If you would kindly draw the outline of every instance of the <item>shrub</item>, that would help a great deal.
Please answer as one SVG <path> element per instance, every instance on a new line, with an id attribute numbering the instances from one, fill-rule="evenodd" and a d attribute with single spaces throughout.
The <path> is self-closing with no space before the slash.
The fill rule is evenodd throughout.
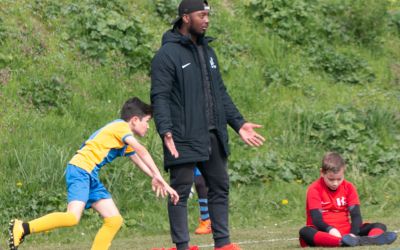
<path id="1" fill-rule="evenodd" d="M 349 41 L 365 45 L 373 45 L 377 43 L 380 37 L 386 30 L 388 19 L 387 10 L 390 3 L 386 0 L 356 0 L 352 1 L 342 0 L 335 0 L 327 2 L 321 1 L 321 11 L 323 20 L 321 28 L 328 33 L 336 37 L 340 38 L 342 42 L 349 42 Z"/>
<path id="2" fill-rule="evenodd" d="M 31 82 L 26 86 L 23 86 L 19 92 L 20 96 L 24 98 L 40 111 L 45 112 L 51 110 L 55 110 L 60 113 L 63 113 L 64 106 L 69 104 L 71 101 L 72 93 L 71 88 L 69 84 L 65 82 L 64 78 L 55 76 L 48 80 L 35 80 Z"/>
<path id="3" fill-rule="evenodd" d="M 310 61 L 310 68 L 316 71 L 322 70 L 330 76 L 332 77 L 335 82 L 340 82 L 354 84 L 360 84 L 369 82 L 373 82 L 375 79 L 375 74 L 374 74 L 366 61 L 356 54 L 351 52 L 339 52 L 330 47 L 324 46 L 318 46 L 314 47 L 311 47 L 308 49 Z"/>
<path id="4" fill-rule="evenodd" d="M 153 0 L 157 12 L 161 18 L 165 21 L 169 23 L 172 22 L 175 17 L 177 17 L 178 13 L 177 14 L 177 9 L 180 2 L 179 0 Z"/>
<path id="5" fill-rule="evenodd" d="M 350 107 L 340 107 L 331 111 L 317 113 L 314 117 L 311 126 L 310 140 L 321 146 L 327 151 L 336 151 L 344 155 L 347 159 L 351 166 L 357 166 L 361 172 L 373 175 L 382 175 L 395 170 L 394 166 L 400 165 L 399 139 L 394 143 L 390 145 L 385 144 L 377 130 L 379 123 L 384 124 L 391 124 L 398 129 L 400 126 L 400 120 L 393 114 L 375 109 L 360 110 Z M 386 113 L 385 118 L 381 119 L 383 116 L 377 113 Z M 396 134 L 400 131 L 392 131 Z M 371 121 L 371 117 L 375 117 Z"/>
<path id="6" fill-rule="evenodd" d="M 315 6 L 310 0 L 275 0 L 271 1 L 257 0 L 251 0 L 247 6 L 253 17 L 263 23 L 267 27 L 269 31 L 273 32 L 285 40 L 297 44 L 305 44 L 309 38 L 309 34 L 311 34 L 312 28 L 312 23 L 314 19 L 313 14 L 316 11 Z"/>
<path id="7" fill-rule="evenodd" d="M 376 44 L 380 37 L 386 30 L 387 22 L 388 18 L 387 11 L 389 5 L 387 0 L 357 0 L 353 1 L 341 0 L 332 0 L 328 1 L 316 0 L 274 0 L 270 1 L 256 0 L 252 0 L 246 5 L 253 17 L 265 25 L 268 29 L 287 41 L 300 45 L 307 44 L 315 40 L 331 43 L 337 39 L 341 42 L 353 42 L 367 45 Z"/>
<path id="8" fill-rule="evenodd" d="M 7 38 L 7 34 L 3 19 L 0 16 L 0 45 L 2 45 L 6 39 Z"/>
<path id="9" fill-rule="evenodd" d="M 46 21 L 58 18 L 62 13 L 62 5 L 59 1 L 43 0 L 35 0 L 31 3 L 31 7 L 34 14 L 39 17 L 45 21 Z"/>
<path id="10" fill-rule="evenodd" d="M 400 33 L 400 11 L 395 11 L 390 14 L 390 24 L 398 33 L 399 35 Z"/>
<path id="11" fill-rule="evenodd" d="M 103 64 L 122 57 L 122 59 L 131 70 L 140 69 L 147 69 L 150 63 L 152 53 L 149 42 L 149 35 L 140 20 L 134 16 L 129 16 L 128 13 L 121 3 L 116 0 L 110 1 L 100 0 L 94 1 L 86 1 L 81 5 L 71 7 L 72 18 L 70 27 L 73 40 L 77 41 L 78 45 L 82 52 L 91 58 L 97 59 Z"/>

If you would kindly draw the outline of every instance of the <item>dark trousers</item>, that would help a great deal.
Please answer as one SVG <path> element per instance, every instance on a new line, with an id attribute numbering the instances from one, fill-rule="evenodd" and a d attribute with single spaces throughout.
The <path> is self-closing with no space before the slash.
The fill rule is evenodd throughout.
<path id="1" fill-rule="evenodd" d="M 190 239 L 189 236 L 187 206 L 187 202 L 193 183 L 193 175 L 194 167 L 197 166 L 205 179 L 208 189 L 208 204 L 214 241 L 217 248 L 230 243 L 228 226 L 229 186 L 229 179 L 227 171 L 227 158 L 224 153 L 221 145 L 214 133 L 210 133 L 210 156 L 208 161 L 202 162 L 196 162 L 178 165 L 170 167 L 170 186 L 176 190 L 180 197 L 178 204 L 174 206 L 169 200 L 168 209 L 172 240 L 177 246 L 179 250 L 180 246 L 186 246 Z"/>

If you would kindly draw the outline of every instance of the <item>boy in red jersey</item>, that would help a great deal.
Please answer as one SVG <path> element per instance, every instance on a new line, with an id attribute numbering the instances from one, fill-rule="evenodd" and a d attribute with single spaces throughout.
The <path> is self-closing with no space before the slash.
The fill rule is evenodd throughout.
<path id="1" fill-rule="evenodd" d="M 377 245 L 390 244 L 396 240 L 397 234 L 393 232 L 386 232 L 386 225 L 379 223 L 363 223 L 360 210 L 360 203 L 356 189 L 352 183 L 344 179 L 344 175 L 346 167 L 345 163 L 342 157 L 338 153 L 328 152 L 322 160 L 321 177 L 315 181 L 308 187 L 306 202 L 307 224 L 299 231 L 300 239 L 300 246 L 305 247 L 309 246 L 328 247 L 350 246 L 367 245 Z"/>

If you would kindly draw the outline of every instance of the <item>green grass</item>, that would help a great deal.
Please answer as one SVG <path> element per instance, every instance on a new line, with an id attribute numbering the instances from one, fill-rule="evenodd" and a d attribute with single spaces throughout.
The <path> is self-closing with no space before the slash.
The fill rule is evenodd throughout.
<path id="1" fill-rule="evenodd" d="M 298 239 L 298 231 L 304 224 L 283 219 L 276 223 L 267 222 L 265 223 L 260 223 L 257 227 L 249 228 L 236 227 L 231 230 L 231 238 L 233 242 L 237 242 L 244 250 L 284 249 L 300 249 Z M 114 241 L 112 245 L 111 249 L 121 249 L 146 250 L 156 247 L 172 247 L 169 235 L 165 233 L 151 236 L 132 234 L 130 235 L 123 229 Z M 75 250 L 86 249 L 90 247 L 91 243 L 89 238 L 94 236 L 81 231 L 76 231 L 77 235 L 73 236 L 73 239 L 67 241 L 66 238 L 71 237 L 65 231 L 63 234 L 63 243 L 40 243 L 51 238 L 52 234 L 43 236 L 40 242 L 36 242 L 34 237 L 29 237 L 26 241 L 19 249 L 23 250 L 34 249 L 71 249 Z M 200 236 L 191 234 L 191 244 L 200 246 L 200 249 L 213 249 L 213 241 L 210 235 Z M 395 230 L 399 231 L 400 227 L 400 223 L 399 219 L 371 217 L 371 221 L 379 221 L 388 225 L 389 230 Z M 382 246 L 355 247 L 350 249 L 396 249 L 400 247 L 400 241 L 396 240 L 392 245 Z M 326 248 L 312 248 L 315 249 L 328 249 Z"/>

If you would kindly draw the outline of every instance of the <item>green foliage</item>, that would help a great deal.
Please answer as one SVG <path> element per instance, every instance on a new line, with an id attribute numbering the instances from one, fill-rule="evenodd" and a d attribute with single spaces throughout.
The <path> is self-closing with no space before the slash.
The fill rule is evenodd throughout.
<path id="1" fill-rule="evenodd" d="M 352 1 L 342 0 L 332 0 L 330 1 L 319 1 L 320 5 L 319 12 L 323 15 L 321 25 L 322 23 L 321 29 L 326 32 L 328 38 L 338 38 L 343 42 L 352 42 L 365 45 L 375 45 L 378 43 L 381 36 L 387 28 L 388 20 L 387 10 L 389 6 L 389 0 L 356 0 Z"/>
<path id="2" fill-rule="evenodd" d="M 390 25 L 394 27 L 398 34 L 400 35 L 400 9 L 399 11 L 395 11 L 390 14 Z"/>
<path id="3" fill-rule="evenodd" d="M 256 158 L 249 160 L 241 160 L 231 163 L 229 170 L 230 178 L 231 182 L 236 183 L 246 184 L 267 183 L 273 181 L 281 180 L 288 182 L 298 181 L 307 183 L 311 182 L 316 171 L 315 164 L 302 155 L 284 155 L 272 150 L 261 158 Z"/>
<path id="4" fill-rule="evenodd" d="M 178 0 L 153 0 L 156 10 L 159 15 L 165 22 L 169 23 L 175 19 L 178 15 L 177 11 L 180 1 Z"/>
<path id="5" fill-rule="evenodd" d="M 34 14 L 39 17 L 45 21 L 48 21 L 53 20 L 59 17 L 62 13 L 62 4 L 60 1 L 44 0 L 35 0 L 31 3 L 31 7 Z"/>
<path id="6" fill-rule="evenodd" d="M 271 1 L 255 0 L 251 0 L 247 5 L 248 10 L 256 20 L 258 20 L 268 28 L 268 30 L 279 36 L 285 40 L 300 45 L 310 44 L 316 40 L 330 43 L 338 39 L 342 42 L 352 42 L 367 45 L 372 45 L 377 43 L 379 38 L 385 31 L 387 24 L 387 11 L 389 4 L 387 0 L 358 0 L 354 1 L 338 0 L 323 1 L 319 0 L 275 0 Z"/>
<path id="7" fill-rule="evenodd" d="M 8 222 L 10 218 L 29 218 L 41 216 L 48 213 L 56 211 L 64 211 L 66 204 L 66 195 L 59 190 L 47 189 L 45 183 L 43 183 L 43 188 L 34 192 L 23 183 L 18 183 L 11 185 L 5 190 L 1 190 L 9 195 L 2 195 L 2 201 L 0 204 L 0 209 L 2 216 L 0 220 L 3 225 Z M 21 187 L 16 185 L 21 184 Z"/>
<path id="8" fill-rule="evenodd" d="M 7 38 L 7 34 L 3 19 L 2 18 L 1 16 L 0 19 L 0 45 L 4 43 L 5 39 Z"/>
<path id="9" fill-rule="evenodd" d="M 363 60 L 360 56 L 352 52 L 340 52 L 333 49 L 329 47 L 318 46 L 316 47 L 311 47 L 308 52 L 310 55 L 310 68 L 315 71 L 319 71 L 321 70 L 325 72 L 332 77 L 335 82 L 340 82 L 354 84 L 360 84 L 367 83 L 371 82 L 375 80 L 375 75 L 372 70 L 369 66 L 367 61 Z"/>
<path id="10" fill-rule="evenodd" d="M 265 81 L 267 86 L 273 85 L 278 86 L 294 86 L 298 87 L 301 83 L 300 82 L 303 75 L 302 69 L 297 66 L 298 65 L 294 65 L 290 64 L 292 65 L 286 65 L 287 67 L 285 68 L 274 65 L 271 65 L 265 66 L 263 71 L 264 73 Z"/>
<path id="11" fill-rule="evenodd" d="M 371 109 L 362 110 L 346 107 L 339 107 L 332 111 L 322 112 L 315 114 L 311 132 L 309 136 L 312 141 L 321 146 L 327 151 L 335 151 L 344 155 L 349 162 L 349 165 L 358 168 L 360 172 L 372 175 L 381 175 L 391 173 L 398 170 L 392 168 L 400 163 L 400 159 L 399 146 L 400 138 L 397 138 L 397 143 L 387 146 L 376 129 L 378 127 L 376 123 L 388 124 L 392 124 L 394 131 L 400 129 L 400 120 L 393 114 L 388 114 L 383 117 L 381 113 L 374 116 L 379 120 L 369 119 L 377 112 L 383 112 Z"/>
<path id="12" fill-rule="evenodd" d="M 36 79 L 26 85 L 22 87 L 19 93 L 21 97 L 25 99 L 29 102 L 36 108 L 41 111 L 45 112 L 49 110 L 55 110 L 60 113 L 63 113 L 64 107 L 71 102 L 72 92 L 70 85 L 66 82 L 63 77 L 54 76 L 49 80 L 42 80 Z"/>
<path id="13" fill-rule="evenodd" d="M 139 19 L 128 12 L 118 0 L 109 1 L 103 0 L 98 0 L 94 1 L 85 1 L 80 5 L 70 5 L 70 26 L 71 38 L 76 41 L 82 52 L 91 58 L 98 59 L 102 64 L 110 63 L 114 60 L 122 60 L 131 70 L 146 69 L 149 65 L 151 59 L 152 53 L 149 42 L 150 37 L 146 29 Z"/>
<path id="14" fill-rule="evenodd" d="M 248 10 L 252 13 L 252 17 L 258 20 L 266 26 L 270 32 L 273 32 L 285 40 L 298 44 L 306 44 L 312 33 L 313 27 L 308 24 L 313 21 L 313 13 L 317 11 L 314 4 L 315 0 L 275 0 L 271 1 L 257 0 L 251 0 L 248 4 Z"/>

